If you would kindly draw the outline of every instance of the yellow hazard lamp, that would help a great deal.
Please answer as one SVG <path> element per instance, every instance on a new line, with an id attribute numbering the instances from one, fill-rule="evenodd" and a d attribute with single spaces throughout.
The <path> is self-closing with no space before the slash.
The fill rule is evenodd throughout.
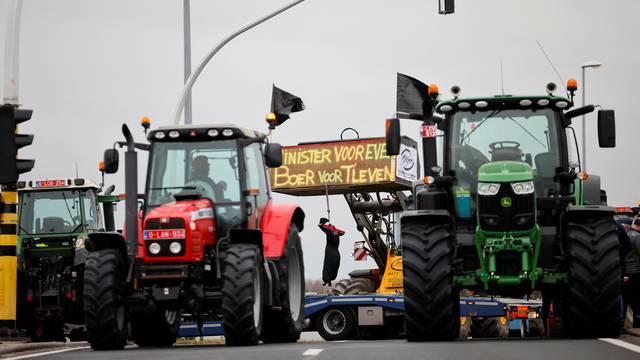
<path id="1" fill-rule="evenodd" d="M 266 116 L 266 120 L 269 125 L 270 130 L 271 129 L 275 129 L 275 128 L 277 125 L 277 118 L 275 113 L 273 112 L 269 112 Z"/>
<path id="2" fill-rule="evenodd" d="M 578 173 L 578 178 L 583 181 L 587 180 L 589 178 L 589 174 L 587 172 L 583 171 Z"/>
<path id="3" fill-rule="evenodd" d="M 567 90 L 571 92 L 575 92 L 577 89 L 577 80 L 573 78 L 571 78 L 567 80 Z"/>
<path id="4" fill-rule="evenodd" d="M 100 162 L 99 165 L 99 170 L 102 172 L 106 171 L 105 170 L 105 166 L 104 162 Z"/>
<path id="5" fill-rule="evenodd" d="M 144 129 L 145 135 L 149 129 L 151 124 L 151 120 L 149 117 L 145 116 L 143 117 L 142 117 L 140 122 L 142 127 L 144 128 Z"/>
<path id="6" fill-rule="evenodd" d="M 426 185 L 430 185 L 434 183 L 435 182 L 435 178 L 431 176 L 425 176 L 423 179 L 423 183 Z"/>

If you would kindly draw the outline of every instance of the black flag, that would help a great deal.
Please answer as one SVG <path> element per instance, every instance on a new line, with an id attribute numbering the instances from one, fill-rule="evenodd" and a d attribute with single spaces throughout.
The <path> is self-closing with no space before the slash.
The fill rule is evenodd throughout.
<path id="1" fill-rule="evenodd" d="M 423 102 L 426 101 L 431 102 L 431 99 L 428 95 L 428 85 L 412 77 L 397 72 L 397 97 L 396 112 L 398 118 L 415 119 L 421 120 L 423 117 Z"/>
<path id="2" fill-rule="evenodd" d="M 304 110 L 305 108 L 304 104 L 301 98 L 287 92 L 273 85 L 271 109 L 271 113 L 275 114 L 275 119 L 268 119 L 269 124 L 271 129 L 274 129 L 275 127 L 280 125 L 289 118 L 291 113 L 298 112 Z"/>

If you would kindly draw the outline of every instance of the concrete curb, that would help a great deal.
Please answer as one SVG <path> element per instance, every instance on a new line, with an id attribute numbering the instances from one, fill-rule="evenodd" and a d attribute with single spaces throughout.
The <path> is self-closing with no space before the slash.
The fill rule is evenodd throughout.
<path id="1" fill-rule="evenodd" d="M 640 337 L 640 328 L 625 328 L 624 331 L 626 334 L 638 337 Z"/>
<path id="2" fill-rule="evenodd" d="M 0 343 L 0 358 L 7 357 L 22 353 L 36 352 L 44 350 L 53 350 L 73 348 L 78 347 L 87 346 L 86 342 L 64 343 L 61 342 L 37 343 L 11 341 L 9 342 L 4 342 Z"/>

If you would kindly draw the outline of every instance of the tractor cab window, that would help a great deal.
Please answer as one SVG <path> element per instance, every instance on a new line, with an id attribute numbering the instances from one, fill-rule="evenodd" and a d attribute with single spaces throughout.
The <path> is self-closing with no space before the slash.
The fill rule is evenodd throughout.
<path id="1" fill-rule="evenodd" d="M 556 169 L 560 163 L 560 157 L 558 147 L 558 135 L 553 111 L 549 109 L 531 110 L 498 110 L 490 111 L 458 112 L 453 116 L 451 137 L 449 140 L 451 148 L 449 162 L 449 167 L 456 172 L 459 187 L 456 191 L 476 194 L 478 168 L 485 163 L 504 160 L 525 162 L 533 168 L 536 191 L 546 193 L 554 186 L 553 177 Z"/>
<path id="2" fill-rule="evenodd" d="M 53 234 L 72 233 L 77 232 L 83 229 L 80 202 L 80 193 L 76 190 L 66 190 L 62 191 L 46 191 L 24 192 L 20 194 L 20 201 L 19 205 L 20 213 L 19 219 L 20 219 L 19 230 L 21 234 L 31 235 L 36 234 Z"/>
<path id="3" fill-rule="evenodd" d="M 96 197 L 94 192 L 90 190 L 82 192 L 83 205 L 84 217 L 84 222 L 87 229 L 95 230 L 99 230 L 103 229 L 101 218 L 98 213 L 98 209 L 96 203 Z"/>
<path id="4" fill-rule="evenodd" d="M 150 168 L 147 187 L 148 198 L 146 203 L 147 209 L 175 201 L 174 195 L 187 192 L 196 192 L 205 198 L 209 198 L 214 204 L 218 225 L 226 228 L 236 223 L 241 224 L 241 187 L 239 173 L 237 140 L 225 140 L 221 141 L 195 142 L 155 142 L 150 157 Z"/>

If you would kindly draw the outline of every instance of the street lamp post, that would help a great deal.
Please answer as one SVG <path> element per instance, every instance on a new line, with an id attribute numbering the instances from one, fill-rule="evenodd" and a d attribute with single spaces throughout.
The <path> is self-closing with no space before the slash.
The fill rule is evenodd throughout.
<path id="1" fill-rule="evenodd" d="M 596 68 L 601 67 L 602 63 L 598 61 L 593 60 L 585 62 L 580 65 L 582 70 L 582 106 L 586 105 L 586 93 L 585 70 L 588 68 Z M 586 115 L 582 115 L 582 159 L 581 170 L 586 172 L 587 168 L 587 162 L 586 139 Z"/>

